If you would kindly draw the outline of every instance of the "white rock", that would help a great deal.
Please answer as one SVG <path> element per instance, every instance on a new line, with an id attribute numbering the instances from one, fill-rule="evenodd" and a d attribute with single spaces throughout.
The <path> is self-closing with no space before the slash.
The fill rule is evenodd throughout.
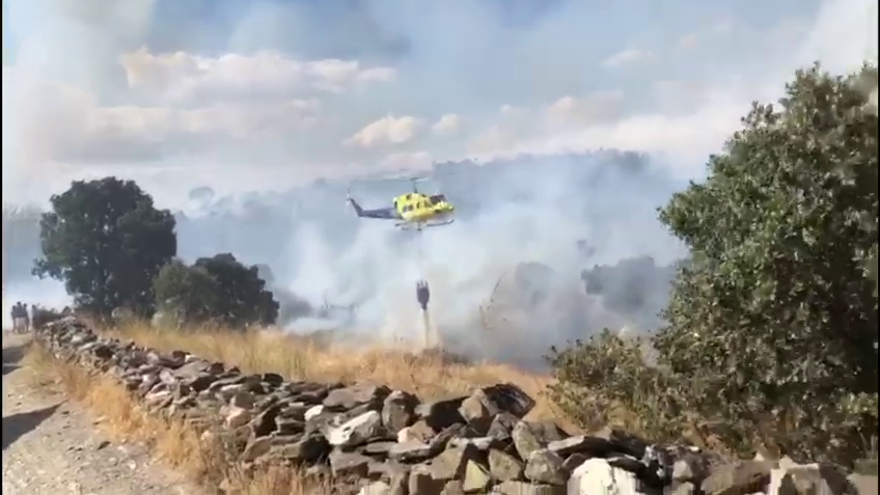
<path id="1" fill-rule="evenodd" d="M 382 426 L 381 419 L 381 415 L 376 411 L 369 411 L 357 416 L 337 427 L 333 428 L 328 432 L 327 439 L 330 444 L 336 446 L 354 446 L 365 442 L 379 434 Z"/>
<path id="2" fill-rule="evenodd" d="M 634 474 L 625 470 L 611 466 L 606 460 L 598 458 L 591 458 L 573 470 L 568 482 L 567 493 L 573 495 L 628 495 L 643 494 L 639 489 L 639 482 Z"/>
<path id="3" fill-rule="evenodd" d="M 250 412 L 244 408 L 232 405 L 230 406 L 226 415 L 225 423 L 228 428 L 234 429 L 246 425 L 252 418 Z"/>
<path id="4" fill-rule="evenodd" d="M 304 413 L 304 417 L 305 421 L 309 421 L 316 416 L 322 413 L 324 408 L 323 405 L 317 405 L 310 408 Z"/>
<path id="5" fill-rule="evenodd" d="M 391 493 L 391 487 L 386 483 L 381 481 L 377 481 L 363 487 L 358 493 L 358 495 L 386 495 Z"/>

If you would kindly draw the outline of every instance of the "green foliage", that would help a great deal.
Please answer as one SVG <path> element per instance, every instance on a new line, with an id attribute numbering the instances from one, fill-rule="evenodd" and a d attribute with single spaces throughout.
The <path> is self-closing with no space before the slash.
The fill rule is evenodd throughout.
<path id="1" fill-rule="evenodd" d="M 647 372 L 645 362 L 630 357 L 613 363 L 599 358 L 622 352 L 620 343 L 604 338 L 576 344 L 571 350 L 555 351 L 552 358 L 564 388 L 593 388 L 593 393 L 630 408 L 638 408 L 644 392 L 652 386 L 666 398 L 655 400 L 659 434 L 674 432 L 674 423 L 689 424 L 688 414 L 727 426 L 726 444 L 741 450 L 754 439 L 794 456 L 836 460 L 848 464 L 865 455 L 868 438 L 877 436 L 877 397 L 878 383 L 876 271 L 878 199 L 877 187 L 878 121 L 876 109 L 866 105 L 870 88 L 876 91 L 877 67 L 865 67 L 861 73 L 848 77 L 832 77 L 816 67 L 798 72 L 778 105 L 755 104 L 722 154 L 710 157 L 708 179 L 674 195 L 659 217 L 692 250 L 690 264 L 680 267 L 669 306 L 663 314 L 667 324 L 652 339 L 659 367 Z M 623 376 L 630 372 L 641 381 L 627 384 Z M 557 386 L 554 397 L 565 401 Z M 630 391 L 611 390 L 623 386 Z"/>
<path id="2" fill-rule="evenodd" d="M 160 271 L 153 284 L 157 306 L 161 310 L 172 315 L 178 322 L 206 322 L 213 317 L 220 302 L 220 289 L 218 281 L 205 268 L 188 266 L 181 261 L 175 259 L 164 266 Z"/>
<path id="3" fill-rule="evenodd" d="M 109 177 L 98 180 L 73 182 L 65 193 L 51 196 L 52 211 L 42 215 L 40 223 L 40 237 L 43 257 L 35 261 L 33 273 L 41 277 L 49 276 L 63 281 L 67 290 L 78 306 L 107 317 L 115 307 L 126 307 L 147 315 L 153 310 L 151 283 L 158 272 L 176 253 L 175 219 L 168 210 L 159 210 L 154 207 L 152 198 L 132 182 Z"/>
<path id="4" fill-rule="evenodd" d="M 671 388 L 675 385 L 668 375 L 653 367 L 646 365 L 644 352 L 649 343 L 638 339 L 622 339 L 607 329 L 585 341 L 577 340 L 571 348 L 563 350 L 551 348 L 550 363 L 555 370 L 557 382 L 549 387 L 550 395 L 558 406 L 575 422 L 588 431 L 596 429 L 608 423 L 614 423 L 630 431 L 649 431 L 654 440 L 678 440 L 684 432 L 680 407 L 675 401 L 677 396 Z"/>
<path id="5" fill-rule="evenodd" d="M 175 259 L 163 268 L 154 283 L 157 304 L 162 310 L 175 315 L 179 321 L 194 323 L 210 321 L 231 327 L 240 327 L 251 323 L 272 324 L 278 319 L 279 305 L 272 292 L 265 289 L 266 282 L 259 276 L 259 266 L 244 267 L 232 254 L 225 253 L 209 258 L 200 258 L 190 267 Z"/>

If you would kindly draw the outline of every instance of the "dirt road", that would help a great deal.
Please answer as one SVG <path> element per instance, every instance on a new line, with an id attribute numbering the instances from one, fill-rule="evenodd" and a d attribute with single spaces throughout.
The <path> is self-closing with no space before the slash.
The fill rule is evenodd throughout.
<path id="1" fill-rule="evenodd" d="M 67 402 L 54 385 L 35 375 L 34 371 L 21 363 L 27 341 L 26 337 L 4 334 L 3 341 L 2 464 L 3 468 L 2 491 L 3 495 L 160 495 L 201 495 L 199 491 L 187 483 L 178 475 L 158 465 L 150 459 L 144 446 L 131 444 L 115 445 L 102 435 L 88 413 Z"/>

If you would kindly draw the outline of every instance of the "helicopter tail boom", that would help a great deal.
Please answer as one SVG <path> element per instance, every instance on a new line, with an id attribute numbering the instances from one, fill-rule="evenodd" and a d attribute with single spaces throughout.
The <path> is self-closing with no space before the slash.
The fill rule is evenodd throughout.
<path id="1" fill-rule="evenodd" d="M 356 200 L 348 196 L 348 200 L 358 217 L 363 218 L 386 219 L 399 219 L 399 216 L 393 208 L 384 208 L 368 210 L 363 209 Z"/>

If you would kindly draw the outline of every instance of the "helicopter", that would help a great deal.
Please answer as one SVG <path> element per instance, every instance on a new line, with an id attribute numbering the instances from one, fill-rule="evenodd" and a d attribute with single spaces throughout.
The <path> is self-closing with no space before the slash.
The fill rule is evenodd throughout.
<path id="1" fill-rule="evenodd" d="M 424 228 L 449 225 L 454 222 L 455 207 L 446 198 L 444 194 L 427 195 L 419 192 L 417 186 L 418 178 L 408 178 L 412 183 L 412 192 L 399 195 L 392 199 L 392 206 L 382 208 L 365 210 L 352 196 L 349 188 L 347 199 L 353 208 L 358 217 L 391 220 L 396 220 L 395 226 L 403 230 L 410 230 L 414 229 L 420 231 Z"/>

